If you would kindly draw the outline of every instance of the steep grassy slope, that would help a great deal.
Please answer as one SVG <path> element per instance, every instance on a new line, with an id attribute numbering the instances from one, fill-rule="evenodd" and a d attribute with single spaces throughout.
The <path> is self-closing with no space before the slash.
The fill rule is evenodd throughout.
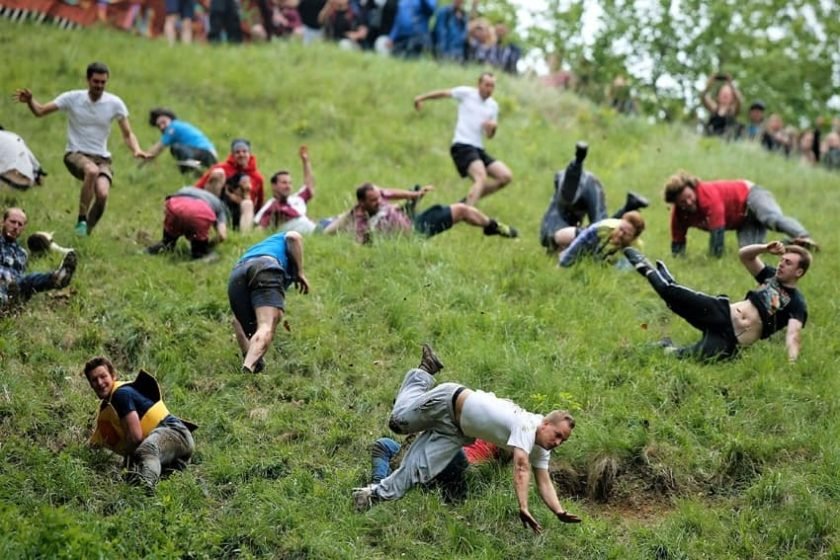
<path id="1" fill-rule="evenodd" d="M 80 241 L 71 236 L 79 187 L 63 168 L 64 123 L 61 115 L 37 120 L 5 94 L 0 102 L 0 124 L 23 135 L 51 173 L 46 186 L 24 193 L 0 190 L 3 206 L 22 205 L 29 213 L 29 230 L 54 230 L 60 242 L 76 244 L 82 263 L 68 295 L 39 296 L 18 316 L 0 319 L 0 557 L 160 557 L 395 558 L 811 558 L 840 556 L 836 507 L 840 494 L 837 306 L 839 177 L 769 156 L 752 147 L 704 140 L 680 130 L 631 121 L 524 79 L 500 78 L 496 95 L 502 109 L 499 133 L 488 149 L 512 167 L 516 182 L 480 207 L 523 231 L 518 242 L 486 237 L 464 226 L 431 240 L 401 239 L 361 248 L 350 239 L 313 237 L 306 241 L 306 266 L 313 293 L 288 296 L 289 332 L 278 333 L 265 375 L 242 377 L 226 301 L 226 278 L 239 253 L 261 235 L 235 236 L 212 265 L 186 262 L 186 254 L 157 258 L 142 255 L 143 240 L 159 236 L 162 199 L 183 183 L 167 154 L 151 166 L 136 167 L 114 131 L 111 142 L 117 176 L 106 216 L 94 236 Z M 400 187 L 432 182 L 439 188 L 422 203 L 451 202 L 466 194 L 447 156 L 455 105 L 441 100 L 416 113 L 410 102 L 417 92 L 476 81 L 477 69 L 402 63 L 320 47 L 274 44 L 265 47 L 176 49 L 105 31 L 65 32 L 0 22 L 0 38 L 8 56 L 0 69 L 3 90 L 29 85 L 42 102 L 64 90 L 84 86 L 84 66 L 99 58 L 113 69 L 109 88 L 127 101 L 141 143 L 148 147 L 158 136 L 146 123 L 147 109 L 164 104 L 208 132 L 222 153 L 233 136 L 250 137 L 264 173 L 287 167 L 300 179 L 296 148 L 305 142 L 311 150 L 319 187 L 310 214 L 332 216 L 350 205 L 353 189 L 364 180 Z M 554 170 L 565 165 L 579 137 L 593 145 L 588 167 L 601 177 L 615 206 L 630 188 L 651 197 L 645 251 L 668 260 L 667 209 L 658 197 L 664 178 L 680 167 L 707 177 L 747 177 L 772 189 L 788 213 L 801 218 L 825 247 L 803 284 L 811 312 L 800 363 L 788 365 L 780 338 L 758 344 L 735 362 L 708 367 L 666 359 L 649 344 L 666 334 L 685 342 L 696 334 L 672 316 L 638 276 L 588 264 L 561 272 L 535 240 Z M 379 505 L 367 514 L 352 513 L 349 492 L 368 478 L 370 442 L 387 433 L 388 410 L 405 370 L 416 364 L 421 341 L 431 341 L 448 367 L 440 377 L 498 393 L 534 410 L 569 407 L 580 422 L 571 440 L 555 452 L 554 473 L 565 506 L 586 519 L 579 527 L 557 524 L 532 492 L 533 512 L 547 530 L 536 538 L 518 524 L 509 466 L 483 466 L 470 473 L 471 498 L 461 506 L 445 506 L 434 493 L 413 492 L 400 502 Z M 194 466 L 160 484 L 153 498 L 122 483 L 118 460 L 84 446 L 97 402 L 79 371 L 85 360 L 98 352 L 110 355 L 126 378 L 142 366 L 160 379 L 171 410 L 200 424 Z M 741 296 L 752 283 L 736 260 L 734 235 L 722 261 L 705 257 L 706 235 L 691 233 L 688 259 L 669 262 L 677 276 L 698 289 Z M 36 270 L 55 264 L 35 261 Z"/>

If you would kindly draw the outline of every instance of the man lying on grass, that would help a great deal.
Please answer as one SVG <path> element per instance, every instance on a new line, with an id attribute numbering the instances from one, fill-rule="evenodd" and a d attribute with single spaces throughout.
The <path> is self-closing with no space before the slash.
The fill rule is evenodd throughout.
<path id="1" fill-rule="evenodd" d="M 125 457 L 130 471 L 129 480 L 153 489 L 159 480 L 163 470 L 183 470 L 194 451 L 194 441 L 191 432 L 196 426 L 171 415 L 163 402 L 159 386 L 152 376 L 141 370 L 133 382 L 117 382 L 117 372 L 108 358 L 97 356 L 85 363 L 84 372 L 89 384 L 101 401 L 95 431 L 90 440 L 91 446 L 107 448 Z"/>
<path id="2" fill-rule="evenodd" d="M 785 342 L 790 362 L 796 361 L 800 351 L 800 333 L 807 320 L 807 307 L 804 296 L 797 290 L 797 283 L 810 267 L 811 255 L 806 249 L 795 245 L 786 246 L 779 241 L 769 243 L 749 245 L 740 249 L 739 256 L 742 263 L 759 284 L 758 288 L 748 291 L 744 300 L 733 303 L 725 296 L 710 296 L 679 285 L 661 261 L 657 261 L 655 267 L 638 251 L 632 248 L 624 248 L 624 254 L 638 272 L 647 278 L 651 285 L 671 310 L 702 332 L 702 339 L 694 345 L 678 348 L 671 345 L 668 339 L 664 340 L 667 350 L 681 357 L 695 357 L 705 360 L 733 358 L 740 347 L 746 347 L 787 327 Z M 777 268 L 765 265 L 759 256 L 766 253 L 781 257 Z"/>
<path id="3" fill-rule="evenodd" d="M 408 371 L 396 399 L 389 423 L 390 430 L 403 435 L 420 432 L 403 458 L 399 468 L 379 482 L 353 490 L 354 506 L 360 511 L 369 508 L 374 502 L 399 499 L 413 486 L 427 483 L 439 475 L 464 446 L 479 438 L 511 451 L 513 455 L 513 478 L 521 522 L 538 534 L 543 528 L 528 510 L 529 476 L 533 470 L 537 489 L 544 503 L 564 523 L 579 523 L 580 518 L 565 511 L 559 501 L 548 471 L 550 451 L 568 440 L 575 425 L 573 417 L 565 411 L 554 410 L 544 417 L 523 410 L 511 401 L 498 398 L 492 393 L 471 390 L 457 383 L 445 383 L 435 386 L 434 375 L 444 367 L 430 347 L 424 345 L 420 366 Z"/>

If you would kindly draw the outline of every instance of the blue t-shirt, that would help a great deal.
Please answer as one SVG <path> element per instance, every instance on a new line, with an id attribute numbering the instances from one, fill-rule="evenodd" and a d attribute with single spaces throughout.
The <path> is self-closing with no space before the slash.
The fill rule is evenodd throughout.
<path id="1" fill-rule="evenodd" d="M 274 257 L 286 271 L 290 271 L 286 243 L 286 232 L 281 232 L 271 236 L 251 247 L 245 252 L 238 262 L 242 262 L 255 257 L 266 256 Z"/>
<path id="2" fill-rule="evenodd" d="M 118 388 L 113 394 L 110 402 L 121 419 L 135 410 L 141 419 L 145 414 L 155 403 L 131 386 L 126 385 Z"/>
<path id="3" fill-rule="evenodd" d="M 210 140 L 196 127 L 186 122 L 179 120 L 172 120 L 171 124 L 163 132 L 161 138 L 161 143 L 167 147 L 173 144 L 179 144 L 209 151 L 215 154 L 216 152 L 214 147 Z"/>

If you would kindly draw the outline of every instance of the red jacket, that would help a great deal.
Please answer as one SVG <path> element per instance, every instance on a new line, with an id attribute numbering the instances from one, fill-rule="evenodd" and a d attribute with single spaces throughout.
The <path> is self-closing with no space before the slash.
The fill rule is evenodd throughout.
<path id="1" fill-rule="evenodd" d="M 264 203 L 264 177 L 257 168 L 257 164 L 255 156 L 251 155 L 244 170 L 236 165 L 233 155 L 231 153 L 226 161 L 213 165 L 205 174 L 201 176 L 195 185 L 198 188 L 204 189 L 211 172 L 216 169 L 224 170 L 225 178 L 228 179 L 237 173 L 244 173 L 250 177 L 250 187 L 249 198 L 254 202 L 254 206 L 256 210 L 260 209 Z"/>
<path id="2" fill-rule="evenodd" d="M 695 227 L 707 231 L 711 231 L 723 228 L 728 230 L 739 229 L 744 221 L 746 213 L 746 203 L 750 188 L 749 183 L 743 180 L 721 180 L 719 181 L 699 182 L 695 190 L 697 198 L 697 211 L 692 213 L 682 211 L 674 204 L 671 215 L 671 228 L 672 242 L 685 244 L 688 227 Z"/>

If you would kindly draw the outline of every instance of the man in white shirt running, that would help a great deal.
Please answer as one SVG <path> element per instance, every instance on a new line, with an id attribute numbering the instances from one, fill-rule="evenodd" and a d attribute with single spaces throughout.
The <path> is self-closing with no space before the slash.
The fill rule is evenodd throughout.
<path id="1" fill-rule="evenodd" d="M 484 150 L 483 137 L 494 138 L 497 129 L 498 105 L 492 97 L 495 86 L 495 77 L 491 72 L 485 72 L 480 75 L 477 88 L 462 86 L 451 89 L 432 91 L 415 97 L 414 102 L 415 109 L 420 111 L 424 101 L 453 97 L 458 103 L 458 115 L 450 152 L 452 158 L 461 177 L 470 177 L 473 183 L 464 201 L 468 205 L 474 206 L 479 199 L 494 193 L 512 181 L 512 172 L 503 162 L 496 160 Z"/>
<path id="2" fill-rule="evenodd" d="M 129 124 L 127 107 L 120 98 L 104 91 L 110 74 L 108 67 L 101 62 L 93 62 L 87 68 L 88 89 L 64 92 L 52 101 L 43 105 L 35 100 L 30 89 L 17 89 L 14 96 L 20 103 L 25 103 L 36 117 L 42 117 L 59 110 L 65 111 L 68 117 L 67 138 L 64 160 L 65 165 L 70 173 L 82 182 L 78 218 L 75 230 L 78 235 L 88 235 L 104 213 L 113 176 L 110 153 L 107 146 L 112 121 L 117 120 L 124 141 L 134 157 L 145 159 L 149 157 L 141 148 Z"/>
<path id="3" fill-rule="evenodd" d="M 544 503 L 564 523 L 578 523 L 582 519 L 566 511 L 560 503 L 548 471 L 551 450 L 568 440 L 575 425 L 574 419 L 568 412 L 556 410 L 545 416 L 529 413 L 510 401 L 482 391 L 474 391 L 456 383 L 445 383 L 435 386 L 434 375 L 444 366 L 428 345 L 424 345 L 420 366 L 407 373 L 396 399 L 389 423 L 390 430 L 403 435 L 419 433 L 397 469 L 382 481 L 353 491 L 354 504 L 357 510 L 365 510 L 378 501 L 399 499 L 414 485 L 427 483 L 439 474 L 465 445 L 479 438 L 512 452 L 514 488 L 519 505 L 519 517 L 523 524 L 539 534 L 543 528 L 530 513 L 528 507 L 530 471 L 534 473 L 536 487 Z"/>

